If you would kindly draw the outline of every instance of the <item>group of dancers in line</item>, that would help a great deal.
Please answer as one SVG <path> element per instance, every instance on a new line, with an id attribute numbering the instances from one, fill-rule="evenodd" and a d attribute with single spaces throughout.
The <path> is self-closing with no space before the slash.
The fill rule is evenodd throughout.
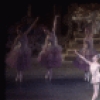
<path id="1" fill-rule="evenodd" d="M 85 28 L 86 37 L 84 38 L 83 47 L 78 53 L 75 49 L 75 54 L 78 55 L 74 61 L 74 65 L 84 70 L 85 74 L 85 80 L 88 80 L 89 82 L 90 77 L 90 73 L 91 75 L 91 83 L 93 84 L 93 88 L 94 92 L 93 95 L 92 100 L 96 100 L 96 99 L 98 96 L 99 92 L 100 74 L 99 70 L 100 66 L 100 64 L 98 62 L 100 55 L 94 50 L 93 45 L 93 35 L 90 28 L 89 30 L 88 26 L 87 28 Z M 31 30 L 34 26 L 38 20 L 40 18 L 37 18 L 31 25 L 28 30 L 23 33 L 21 31 L 18 27 L 17 31 L 18 35 L 15 40 L 10 52 L 7 55 L 6 60 L 6 64 L 11 67 L 13 68 L 14 66 L 17 70 L 17 75 L 15 79 L 17 81 L 19 80 L 21 83 L 23 79 L 23 71 L 26 69 L 31 67 L 31 50 L 28 45 L 28 42 L 27 35 Z M 60 67 L 62 63 L 62 48 L 58 43 L 57 38 L 55 32 L 57 21 L 57 17 L 59 17 L 60 16 L 55 16 L 54 22 L 53 26 L 52 31 L 48 30 L 49 29 L 43 28 L 43 29 L 47 36 L 46 37 L 45 42 L 40 53 L 39 54 L 37 58 L 37 60 L 41 65 L 46 67 L 48 69 L 46 74 L 45 75 L 45 79 L 49 79 L 51 82 L 52 76 L 52 69 L 55 68 Z"/>
<path id="2" fill-rule="evenodd" d="M 37 18 L 31 25 L 28 29 L 28 30 L 23 33 L 22 33 L 20 29 L 18 27 L 17 30 L 18 36 L 17 36 L 11 49 L 9 53 L 7 54 L 6 61 L 7 66 L 9 66 L 13 68 L 16 68 L 17 70 L 17 75 L 15 79 L 17 81 L 19 80 L 21 83 L 23 79 L 23 71 L 32 66 L 31 63 L 32 62 L 31 57 L 32 53 L 30 48 L 29 48 L 27 35 L 31 30 L 34 26 L 38 20 L 40 18 Z M 44 28 L 42 28 L 44 32 L 45 32 L 47 36 L 46 37 L 45 42 L 40 53 L 39 54 L 37 58 L 37 60 L 41 65 L 45 66 L 48 70 L 45 76 L 45 78 L 51 80 L 52 78 L 52 68 L 56 67 L 60 67 L 62 62 L 62 49 L 60 45 L 58 45 L 57 38 L 55 34 L 55 30 L 57 21 L 57 17 L 59 16 L 55 16 L 54 22 L 53 26 L 52 31 L 49 31 L 49 29 L 42 27 Z"/>

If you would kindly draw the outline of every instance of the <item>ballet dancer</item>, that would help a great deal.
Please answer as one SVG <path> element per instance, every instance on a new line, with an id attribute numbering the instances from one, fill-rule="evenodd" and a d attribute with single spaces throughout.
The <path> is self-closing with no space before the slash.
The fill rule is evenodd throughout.
<path id="1" fill-rule="evenodd" d="M 62 62 L 62 56 L 61 55 L 62 49 L 60 45 L 58 45 L 57 38 L 55 34 L 55 29 L 56 21 L 58 16 L 55 16 L 54 23 L 52 30 L 52 32 L 48 31 L 50 30 L 44 29 L 44 31 L 47 35 L 45 40 L 45 44 L 44 44 L 43 48 L 38 57 L 38 60 L 41 64 L 42 65 L 46 67 L 47 69 L 47 73 L 45 75 L 45 79 L 49 79 L 50 82 L 52 78 L 52 69 L 58 67 L 60 67 Z"/>
<path id="2" fill-rule="evenodd" d="M 20 80 L 18 81 L 22 82 L 23 76 L 23 71 L 26 69 L 31 67 L 31 50 L 28 46 L 28 40 L 27 35 L 31 30 L 34 26 L 38 20 L 38 17 L 31 25 L 28 30 L 23 33 L 24 32 L 22 32 L 18 29 L 17 28 L 17 33 L 18 35 L 15 40 L 11 50 L 9 54 L 7 56 L 6 60 L 6 64 L 11 67 L 15 67 L 17 70 L 17 75 L 15 79 L 15 81 L 16 81 Z"/>
<path id="3" fill-rule="evenodd" d="M 99 73 L 100 67 L 100 63 L 99 65 L 98 61 L 100 57 L 100 54 L 96 55 L 95 54 L 92 58 L 92 61 L 87 60 L 84 56 L 80 55 L 75 49 L 75 54 L 76 54 L 89 65 L 89 70 L 92 76 L 91 82 L 93 86 L 93 95 L 91 100 L 96 100 L 98 98 L 99 92 L 100 76 L 100 71 Z"/>
<path id="4" fill-rule="evenodd" d="M 77 67 L 85 72 L 85 73 L 84 77 L 85 81 L 89 81 L 89 75 L 88 71 L 89 73 L 88 65 L 89 64 L 87 64 L 77 56 L 73 62 L 75 66 L 76 67 Z M 79 49 L 79 53 L 88 59 L 90 59 L 90 55 L 89 44 L 88 42 L 84 42 L 83 47 L 80 51 Z"/>

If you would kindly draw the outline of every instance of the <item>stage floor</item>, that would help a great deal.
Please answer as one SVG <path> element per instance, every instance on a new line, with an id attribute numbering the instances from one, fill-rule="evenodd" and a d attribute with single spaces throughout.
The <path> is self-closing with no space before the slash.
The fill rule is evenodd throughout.
<path id="1" fill-rule="evenodd" d="M 48 81 L 44 79 L 45 71 L 46 73 L 46 68 L 43 67 L 36 63 L 33 64 L 32 68 L 24 72 L 24 78 L 22 83 L 16 82 L 15 83 L 16 70 L 11 68 L 6 67 L 6 93 L 6 100 L 91 100 L 93 92 L 92 86 L 89 82 L 85 82 L 83 76 L 84 78 L 84 72 L 80 70 L 74 66 L 70 63 L 69 64 L 65 62 L 66 63 L 63 63 L 61 67 L 53 70 L 53 78 L 51 82 Z M 99 100 L 100 98 L 100 94 L 99 92 L 99 96 L 97 100 Z"/>
<path id="2" fill-rule="evenodd" d="M 21 83 L 17 82 L 17 83 L 11 78 L 10 78 L 6 80 L 6 100 L 91 100 L 92 94 L 92 85 L 90 83 L 86 82 L 82 79 L 77 78 L 61 79 L 54 79 L 50 82 L 40 78 L 36 79 L 29 79 L 25 80 Z M 100 98 L 100 94 L 99 97 L 97 100 L 99 100 Z"/>

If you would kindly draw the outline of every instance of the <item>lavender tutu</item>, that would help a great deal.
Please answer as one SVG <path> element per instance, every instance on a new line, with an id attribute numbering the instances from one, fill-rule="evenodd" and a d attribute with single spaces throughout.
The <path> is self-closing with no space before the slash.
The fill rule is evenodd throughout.
<path id="1" fill-rule="evenodd" d="M 77 56 L 74 61 L 73 63 L 75 66 L 76 67 L 77 67 L 82 70 L 84 71 L 88 71 L 89 69 L 89 65 L 82 60 L 82 59 Z M 87 58 L 86 55 L 85 57 Z"/>
<path id="2" fill-rule="evenodd" d="M 88 71 L 89 69 L 89 65 L 84 61 L 80 58 L 78 57 L 80 56 L 76 56 L 75 61 L 74 59 L 73 63 L 75 66 L 76 67 L 77 67 L 82 70 L 84 71 Z M 92 49 L 89 50 L 90 54 L 89 55 L 85 55 L 85 58 L 89 60 L 90 61 L 92 61 L 92 57 L 97 54 L 98 54 L 96 50 Z M 80 50 L 79 53 L 82 54 L 82 50 Z"/>
<path id="3" fill-rule="evenodd" d="M 25 42 L 26 42 L 26 40 L 23 44 L 22 41 L 26 39 L 21 40 L 23 39 L 22 38 L 25 38 L 23 37 L 22 37 L 20 42 L 21 42 L 21 47 L 16 47 L 12 50 L 10 52 L 7 56 L 6 61 L 6 63 L 8 66 L 17 68 L 17 70 L 22 71 L 25 69 L 29 68 L 30 66 L 31 68 L 31 50 L 27 45 Z"/>
<path id="4" fill-rule="evenodd" d="M 62 48 L 58 45 L 54 46 L 50 46 L 46 48 L 46 50 L 41 52 L 41 55 L 39 55 L 38 60 L 42 65 L 48 68 L 60 67 L 62 62 L 62 55 L 61 57 Z"/>
<path id="5" fill-rule="evenodd" d="M 16 66 L 17 59 L 19 55 L 18 55 L 20 51 L 20 48 L 18 48 L 14 49 L 16 48 L 13 49 L 7 54 L 6 61 L 7 66 L 14 67 Z"/>

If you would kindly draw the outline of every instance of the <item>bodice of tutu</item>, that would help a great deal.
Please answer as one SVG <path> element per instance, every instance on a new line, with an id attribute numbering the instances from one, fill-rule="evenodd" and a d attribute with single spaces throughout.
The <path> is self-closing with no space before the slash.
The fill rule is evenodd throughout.
<path id="1" fill-rule="evenodd" d="M 54 50 L 55 49 L 56 51 L 56 47 L 58 51 L 62 51 L 62 49 L 60 45 L 58 45 L 57 40 L 57 39 L 54 33 L 52 32 L 49 36 L 48 34 L 45 40 L 45 44 L 42 48 L 42 51 L 47 51 Z"/>
<path id="2" fill-rule="evenodd" d="M 48 45 L 48 48 L 45 50 L 50 51 L 55 51 L 58 52 L 56 51 L 61 52 L 62 50 L 62 49 L 60 45 Z"/>
<path id="3" fill-rule="evenodd" d="M 53 31 L 50 35 L 49 37 L 48 35 L 48 40 L 51 44 L 52 45 L 58 44 L 57 43 L 57 39 Z"/>
<path id="4" fill-rule="evenodd" d="M 88 42 L 91 49 L 93 49 L 93 38 L 86 38 L 85 37 L 84 42 Z"/>
<path id="5" fill-rule="evenodd" d="M 100 66 L 97 62 L 97 65 L 96 63 L 92 63 L 89 69 L 90 69 L 91 74 L 92 76 L 91 81 L 92 85 L 93 83 L 97 83 L 100 82 L 100 71 L 99 73 Z"/>

